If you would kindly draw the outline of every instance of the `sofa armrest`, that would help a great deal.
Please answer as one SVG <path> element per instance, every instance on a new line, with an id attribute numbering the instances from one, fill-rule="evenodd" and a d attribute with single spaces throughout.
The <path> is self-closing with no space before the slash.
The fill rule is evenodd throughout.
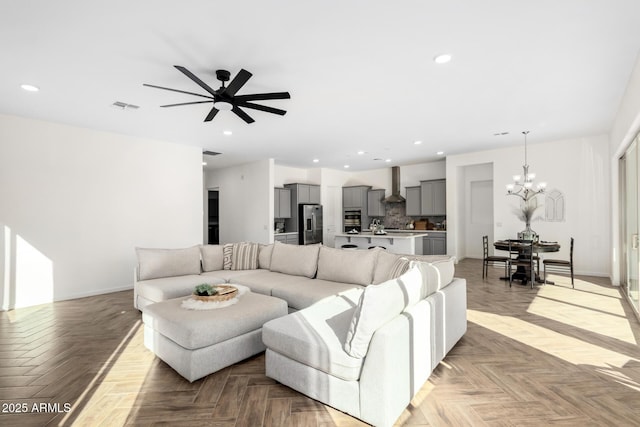
<path id="1" fill-rule="evenodd" d="M 137 305 L 137 299 L 138 295 L 137 288 L 137 283 L 139 280 L 139 274 L 137 266 L 134 270 L 133 290 L 134 290 L 133 294 L 134 304 L 133 304 L 136 309 L 140 310 Z"/>
<path id="2" fill-rule="evenodd" d="M 422 300 L 377 330 L 373 336 L 365 359 L 360 379 L 360 397 L 361 419 L 376 426 L 392 426 L 431 374 L 432 342 L 430 323 L 431 315 L 431 307 L 426 300 Z"/>

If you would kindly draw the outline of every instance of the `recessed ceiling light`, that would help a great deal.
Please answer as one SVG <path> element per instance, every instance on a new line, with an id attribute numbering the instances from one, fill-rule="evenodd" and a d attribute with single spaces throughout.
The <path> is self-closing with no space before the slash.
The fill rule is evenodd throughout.
<path id="1" fill-rule="evenodd" d="M 40 89 L 36 86 L 28 84 L 22 84 L 21 87 L 23 90 L 31 92 L 38 92 L 39 90 Z"/>
<path id="2" fill-rule="evenodd" d="M 444 155 L 444 152 L 443 151 L 439 151 L 435 154 L 440 155 Z"/>
<path id="3" fill-rule="evenodd" d="M 203 161 L 202 164 L 202 166 L 206 166 L 207 164 L 207 162 Z"/>
<path id="4" fill-rule="evenodd" d="M 348 165 L 344 165 L 344 168 L 348 168 L 351 166 Z"/>
<path id="5" fill-rule="evenodd" d="M 414 145 L 418 145 L 422 144 L 422 141 L 418 140 L 419 141 L 414 141 Z"/>
<path id="6" fill-rule="evenodd" d="M 316 158 L 316 159 L 311 160 L 314 162 L 312 163 L 318 163 L 319 161 L 320 160 Z"/>
<path id="7" fill-rule="evenodd" d="M 223 134 L 229 136 L 230 134 L 231 136 L 233 132 L 229 130 L 225 130 L 224 129 Z"/>
<path id="8" fill-rule="evenodd" d="M 452 57 L 450 54 L 440 54 L 436 56 L 433 59 L 435 63 L 442 64 L 447 63 L 451 61 Z"/>
<path id="9" fill-rule="evenodd" d="M 389 163 L 390 161 L 391 163 L 391 159 L 386 159 L 385 162 Z"/>
<path id="10" fill-rule="evenodd" d="M 361 155 L 366 154 L 364 153 L 366 152 L 361 150 L 356 153 L 359 155 Z"/>

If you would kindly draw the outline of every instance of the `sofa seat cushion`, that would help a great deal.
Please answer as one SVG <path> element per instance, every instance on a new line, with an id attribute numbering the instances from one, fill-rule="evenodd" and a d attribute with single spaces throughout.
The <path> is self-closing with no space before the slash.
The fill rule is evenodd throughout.
<path id="1" fill-rule="evenodd" d="M 315 280 L 299 276 L 293 276 L 281 273 L 274 272 L 262 269 L 260 269 L 233 279 L 232 281 L 239 284 L 250 287 L 253 292 L 255 292 L 267 295 L 272 295 L 272 291 L 274 287 L 278 287 L 284 284 L 289 284 L 296 285 L 302 289 L 312 284 Z"/>
<path id="2" fill-rule="evenodd" d="M 338 249 L 322 246 L 319 251 L 317 277 L 316 278 L 335 282 L 352 283 L 366 286 L 372 283 L 374 270 L 378 256 L 378 250 L 350 250 Z"/>
<path id="3" fill-rule="evenodd" d="M 179 276 L 162 278 L 140 281 L 135 284 L 138 295 L 153 302 L 158 302 L 180 297 L 187 296 L 193 293 L 195 286 L 205 283 L 214 285 L 224 283 L 225 280 L 213 277 L 208 277 L 204 275 L 186 275 L 184 276 Z"/>
<path id="4" fill-rule="evenodd" d="M 362 367 L 363 359 L 349 356 L 342 348 L 361 290 L 352 290 L 328 299 L 319 304 L 315 304 L 305 309 L 268 322 L 263 327 L 263 341 L 267 348 L 296 361 L 347 381 L 354 381 L 359 379 Z"/>
<path id="5" fill-rule="evenodd" d="M 253 273 L 259 270 L 220 270 L 218 271 L 214 271 L 202 273 L 201 276 L 213 278 L 221 280 L 224 282 L 232 282 L 238 277 Z"/>
<path id="6" fill-rule="evenodd" d="M 361 285 L 335 282 L 318 279 L 307 279 L 303 282 L 299 281 L 282 281 L 273 287 L 271 295 L 286 300 L 291 308 L 298 310 L 306 308 L 324 299 L 352 289 L 363 289 Z"/>

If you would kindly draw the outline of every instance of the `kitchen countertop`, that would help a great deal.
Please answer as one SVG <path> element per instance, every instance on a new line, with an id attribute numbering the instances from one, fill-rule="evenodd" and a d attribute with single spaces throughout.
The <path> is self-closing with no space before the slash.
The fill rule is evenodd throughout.
<path id="1" fill-rule="evenodd" d="M 296 235 L 299 233 L 297 232 L 286 232 L 278 233 L 274 232 L 274 235 Z"/>
<path id="2" fill-rule="evenodd" d="M 412 239 L 420 237 L 425 237 L 429 234 L 425 231 L 417 231 L 405 230 L 401 232 L 396 231 L 378 235 L 371 232 L 363 232 L 356 234 L 347 233 L 343 233 L 335 234 L 335 237 L 365 238 L 398 239 Z"/>

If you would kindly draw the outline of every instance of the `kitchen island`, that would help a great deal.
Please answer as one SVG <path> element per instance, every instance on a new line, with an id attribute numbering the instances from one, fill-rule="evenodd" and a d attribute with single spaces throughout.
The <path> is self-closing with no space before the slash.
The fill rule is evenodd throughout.
<path id="1" fill-rule="evenodd" d="M 346 233 L 335 234 L 335 247 L 340 248 L 344 245 L 355 245 L 359 249 L 367 249 L 374 246 L 380 246 L 386 248 L 387 251 L 399 254 L 414 254 L 421 255 L 423 246 L 422 241 L 424 237 L 428 236 L 428 232 L 409 232 L 404 231 L 400 232 L 389 232 L 385 234 L 375 234 L 371 232 L 364 232 L 356 234 Z"/>

